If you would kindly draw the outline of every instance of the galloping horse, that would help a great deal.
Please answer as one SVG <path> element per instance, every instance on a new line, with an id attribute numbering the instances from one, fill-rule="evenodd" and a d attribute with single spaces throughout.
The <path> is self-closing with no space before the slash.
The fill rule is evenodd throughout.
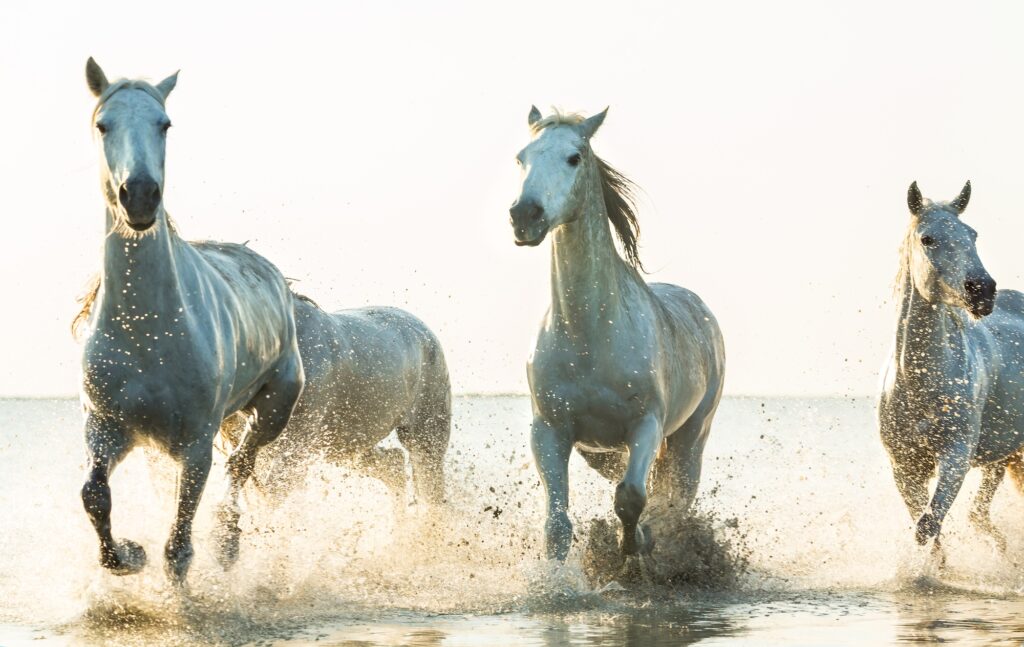
<path id="1" fill-rule="evenodd" d="M 528 119 L 533 139 L 516 157 L 523 174 L 521 194 L 509 211 L 517 245 L 536 246 L 550 233 L 552 237 L 552 300 L 527 367 L 533 406 L 532 449 L 547 495 L 546 550 L 549 558 L 565 560 L 573 535 L 568 513 L 568 461 L 574 445 L 592 467 L 610 480 L 621 479 L 615 491 L 615 510 L 623 525 L 621 548 L 626 556 L 650 553 L 654 536 L 638 521 L 647 501 L 648 479 L 660 447 L 665 454 L 654 471 L 652 493 L 666 496 L 680 515 L 690 507 L 698 487 L 704 446 L 722 391 L 725 358 L 723 340 L 715 317 L 695 293 L 672 284 L 646 283 L 638 273 L 637 224 L 631 197 L 632 184 L 595 154 L 590 143 L 608 110 L 589 118 L 557 113 L 544 119 L 534 106 Z M 613 226 L 627 258 L 618 255 L 612 236 Z"/>
<path id="2" fill-rule="evenodd" d="M 281 433 L 303 388 L 303 369 L 298 347 L 292 295 L 281 273 L 271 263 L 243 245 L 220 243 L 189 243 L 179 238 L 163 206 L 166 135 L 171 123 L 163 107 L 178 78 L 176 73 L 156 85 L 136 80 L 109 81 L 91 57 L 86 66 L 87 85 L 98 100 L 92 121 L 100 143 L 102 188 L 106 201 L 106 222 L 102 269 L 97 286 L 75 322 L 84 326 L 82 401 L 86 412 L 85 432 L 88 455 L 88 478 L 82 490 L 82 501 L 100 539 L 100 564 L 118 574 L 137 573 L 145 564 L 145 550 L 134 541 L 113 539 L 110 520 L 111 506 L 110 473 L 134 446 L 145 441 L 165 451 L 180 464 L 177 514 L 165 551 L 167 575 L 177 582 L 184 581 L 192 558 L 191 527 L 210 470 L 213 439 L 225 417 L 241 409 L 254 413 L 255 421 L 228 460 L 231 487 L 221 513 L 221 561 L 228 566 L 237 559 L 239 537 L 237 495 L 252 471 L 257 451 Z"/>
<path id="3" fill-rule="evenodd" d="M 939 550 L 940 527 L 971 466 L 983 468 L 983 480 L 969 518 L 1003 548 L 1006 542 L 990 522 L 989 506 L 1008 466 L 1020 485 L 1024 480 L 1021 451 L 1024 446 L 1024 300 L 1024 294 L 1011 290 L 999 290 L 980 260 L 976 248 L 977 233 L 959 218 L 970 200 L 970 181 L 954 201 L 934 203 L 923 198 L 915 181 L 907 191 L 911 220 L 902 248 L 898 282 L 900 314 L 893 354 L 886 365 L 878 412 L 881 438 L 891 458 L 896 485 L 916 526 L 916 541 L 922 545 L 935 538 L 933 550 Z M 933 495 L 929 497 L 928 481 L 938 471 L 938 481 Z"/>
<path id="4" fill-rule="evenodd" d="M 327 313 L 309 299 L 300 297 L 294 306 L 298 343 L 306 378 L 305 387 L 289 423 L 279 439 L 261 453 L 257 476 L 263 484 L 284 486 L 278 490 L 287 492 L 302 478 L 309 459 L 319 453 L 329 461 L 352 466 L 378 478 L 395 491 L 405 492 L 405 463 L 400 450 L 378 448 L 377 444 L 393 430 L 409 454 L 417 497 L 434 504 L 444 499 L 443 463 L 450 433 L 451 391 L 446 361 L 439 340 L 424 323 L 406 311 L 388 307 L 370 307 Z M 238 415 L 224 423 L 221 432 L 231 446 L 238 443 L 248 423 L 246 416 Z"/>

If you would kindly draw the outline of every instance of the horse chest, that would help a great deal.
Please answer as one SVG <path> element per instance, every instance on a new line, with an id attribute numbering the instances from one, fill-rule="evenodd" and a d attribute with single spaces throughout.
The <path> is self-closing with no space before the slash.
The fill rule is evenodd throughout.
<path id="1" fill-rule="evenodd" d="M 117 418 L 129 426 L 162 427 L 176 428 L 193 413 L 200 415 L 215 408 L 217 364 L 215 358 L 191 344 L 172 339 L 157 341 L 141 335 L 123 337 L 96 331 L 87 343 L 83 358 L 83 393 L 91 409 Z"/>

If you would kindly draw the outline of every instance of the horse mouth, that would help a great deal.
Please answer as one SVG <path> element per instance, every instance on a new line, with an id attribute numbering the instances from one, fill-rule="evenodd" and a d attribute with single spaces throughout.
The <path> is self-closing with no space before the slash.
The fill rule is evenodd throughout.
<path id="1" fill-rule="evenodd" d="M 534 247 L 540 244 L 546 236 L 542 235 L 532 240 L 521 240 L 517 239 L 514 241 L 516 246 L 524 247 Z"/>
<path id="2" fill-rule="evenodd" d="M 155 218 L 147 223 L 134 223 L 130 221 L 125 222 L 129 228 L 136 232 L 144 232 L 151 228 L 155 224 L 156 220 Z"/>
<path id="3" fill-rule="evenodd" d="M 994 298 L 990 299 L 986 299 L 972 301 L 967 304 L 967 311 L 976 319 L 980 319 L 989 315 L 994 311 Z"/>
<path id="4" fill-rule="evenodd" d="M 970 314 L 977 319 L 985 317 L 993 313 L 994 305 L 991 301 L 984 302 L 986 303 L 972 305 L 969 309 Z"/>

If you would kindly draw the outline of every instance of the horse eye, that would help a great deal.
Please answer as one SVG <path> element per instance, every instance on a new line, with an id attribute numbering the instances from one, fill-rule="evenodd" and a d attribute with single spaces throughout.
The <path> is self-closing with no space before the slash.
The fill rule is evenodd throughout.
<path id="1" fill-rule="evenodd" d="M 925 234 L 921 239 L 922 245 L 927 246 L 932 246 L 935 242 L 934 238 Z"/>
<path id="2" fill-rule="evenodd" d="M 570 156 L 567 161 L 570 166 L 577 167 L 581 160 L 581 154 L 577 153 Z"/>
<path id="3" fill-rule="evenodd" d="M 106 134 L 108 129 L 107 130 L 107 126 L 101 123 L 96 123 L 95 126 L 99 133 L 102 134 Z"/>

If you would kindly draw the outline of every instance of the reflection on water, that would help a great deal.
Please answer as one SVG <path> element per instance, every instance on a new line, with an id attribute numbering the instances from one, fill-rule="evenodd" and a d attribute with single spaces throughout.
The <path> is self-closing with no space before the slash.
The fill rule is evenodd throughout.
<path id="1" fill-rule="evenodd" d="M 77 497 L 84 464 L 79 415 L 74 401 L 0 401 L 0 508 L 7 512 L 0 540 L 0 644 L 47 644 L 556 645 L 733 643 L 826 645 L 954 641 L 966 644 L 1017 644 L 1024 639 L 1024 571 L 1014 561 L 1024 554 L 1022 503 L 1010 487 L 998 492 L 993 517 L 1010 539 L 1006 557 L 967 524 L 966 509 L 979 479 L 971 475 L 946 525 L 947 568 L 941 573 L 913 543 L 909 519 L 895 491 L 868 400 L 735 398 L 724 401 L 707 450 L 699 514 L 695 520 L 658 519 L 659 547 L 639 579 L 628 579 L 611 567 L 594 570 L 593 552 L 613 546 L 612 487 L 573 457 L 571 511 L 579 541 L 564 568 L 540 559 L 543 500 L 527 451 L 529 402 L 516 396 L 457 399 L 447 508 L 431 511 L 396 500 L 377 482 L 329 465 L 316 468 L 302 487 L 277 506 L 250 491 L 241 562 L 228 574 L 217 567 L 211 537 L 214 504 L 224 485 L 218 464 L 196 521 L 197 553 L 186 592 L 168 587 L 159 560 L 172 516 L 173 473 L 166 460 L 137 451 L 113 477 L 115 534 L 143 542 L 153 561 L 139 577 L 116 578 L 96 565 L 96 541 Z"/>

